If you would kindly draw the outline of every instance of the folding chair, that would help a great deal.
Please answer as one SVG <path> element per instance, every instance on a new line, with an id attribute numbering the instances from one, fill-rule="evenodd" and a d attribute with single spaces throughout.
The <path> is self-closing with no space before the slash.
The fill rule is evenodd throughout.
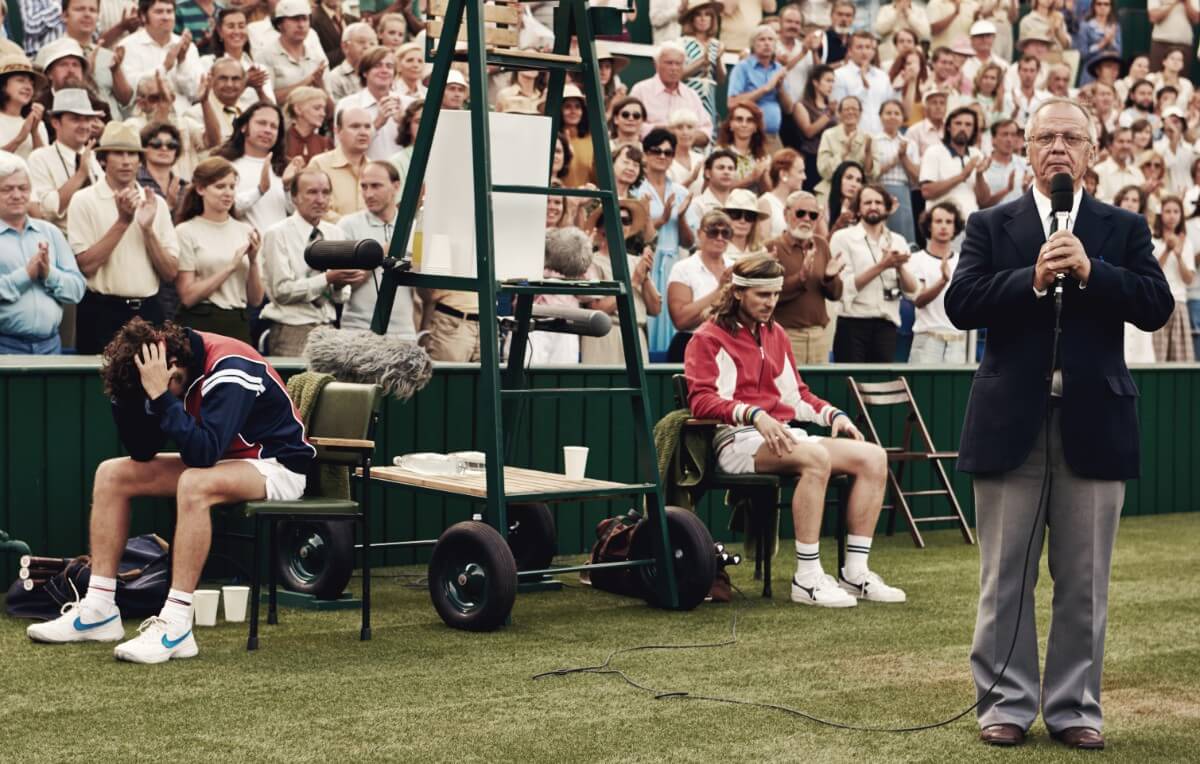
<path id="1" fill-rule="evenodd" d="M 876 383 L 861 383 L 848 376 L 848 385 L 860 412 L 857 422 L 867 438 L 885 449 L 888 459 L 888 480 L 893 503 L 884 505 L 889 512 L 888 535 L 894 534 L 897 506 L 904 513 L 914 544 L 919 548 L 924 548 L 925 544 L 918 527 L 920 524 L 951 521 L 957 524 L 966 543 L 974 544 L 973 537 L 942 462 L 958 458 L 958 452 L 936 450 L 906 378 L 902 376 L 895 380 Z M 900 446 L 888 446 L 882 440 L 869 411 L 870 407 L 891 407 L 901 405 L 908 406 L 903 438 Z M 922 462 L 931 465 L 933 475 L 940 488 L 909 491 L 903 490 L 902 484 L 905 468 L 911 462 Z M 914 517 L 909 498 L 946 496 L 953 514 L 929 517 Z M 920 434 L 920 442 L 914 450 L 913 435 Z"/>
<path id="2" fill-rule="evenodd" d="M 721 471 L 716 464 L 715 453 L 710 450 L 709 460 L 704 473 L 706 477 L 699 487 L 705 490 L 749 489 L 755 492 L 751 501 L 752 511 L 758 518 L 753 524 L 759 532 L 755 539 L 755 579 L 763 580 L 762 597 L 772 598 L 771 569 L 775 524 L 769 521 L 775 508 L 790 511 L 790 502 L 780 501 L 784 494 L 784 489 L 795 482 L 793 477 L 766 473 L 732 474 Z M 826 500 L 826 506 L 837 504 L 836 532 L 838 543 L 838 570 L 844 566 L 847 513 L 851 481 L 848 475 L 840 474 L 831 476 L 830 484 L 837 492 L 835 498 Z M 675 374 L 673 378 L 676 402 L 680 408 L 689 408 L 687 380 L 683 374 Z M 691 428 L 706 428 L 710 438 L 719 422 L 715 420 L 690 419 L 685 426 Z M 771 500 L 764 500 L 769 495 Z"/>
<path id="3" fill-rule="evenodd" d="M 268 624 L 277 624 L 277 558 L 276 529 L 284 521 L 312 521 L 355 520 L 360 526 L 362 545 L 362 596 L 360 640 L 370 640 L 370 470 L 374 448 L 374 430 L 382 403 L 381 390 L 375 385 L 331 382 L 322 389 L 310 421 L 308 439 L 317 449 L 314 469 L 310 472 L 309 491 L 318 488 L 311 478 L 321 465 L 332 465 L 349 470 L 360 468 L 363 474 L 359 484 L 359 501 L 310 495 L 294 501 L 275 501 L 267 500 L 247 502 L 237 507 L 254 520 L 254 549 L 251 576 L 251 610 L 247 650 L 257 650 L 262 563 L 260 556 L 264 525 L 268 532 Z"/>

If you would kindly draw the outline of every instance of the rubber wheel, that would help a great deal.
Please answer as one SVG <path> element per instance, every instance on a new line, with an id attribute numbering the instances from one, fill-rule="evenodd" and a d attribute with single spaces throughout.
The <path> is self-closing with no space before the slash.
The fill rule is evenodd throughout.
<path id="1" fill-rule="evenodd" d="M 507 540 L 519 571 L 547 569 L 557 552 L 557 540 L 556 527 L 553 513 L 546 503 L 509 505 L 507 514 L 508 526 Z"/>
<path id="2" fill-rule="evenodd" d="M 337 599 L 345 591 L 353 573 L 355 557 L 354 521 L 289 521 L 280 523 L 276 536 L 275 562 L 278 579 L 285 589 L 312 595 L 318 599 Z"/>
<path id="3" fill-rule="evenodd" d="M 494 528 L 482 522 L 467 521 L 455 524 L 442 533 L 434 547 L 428 569 L 428 584 L 433 605 L 444 622 L 451 627 L 471 631 L 491 631 L 503 626 L 515 602 L 517 579 L 517 565 L 506 541 Z"/>
<path id="4" fill-rule="evenodd" d="M 674 568 L 679 600 L 678 610 L 691 610 L 703 602 L 711 589 L 717 566 L 713 540 L 706 526 L 693 512 L 675 507 L 666 507 L 666 517 L 671 553 L 674 560 Z M 656 565 L 636 568 L 644 590 L 643 595 L 651 605 L 664 608 L 669 605 L 658 596 Z M 632 547 L 631 559 L 653 558 L 655 552 L 651 528 L 647 525 L 637 531 Z"/>

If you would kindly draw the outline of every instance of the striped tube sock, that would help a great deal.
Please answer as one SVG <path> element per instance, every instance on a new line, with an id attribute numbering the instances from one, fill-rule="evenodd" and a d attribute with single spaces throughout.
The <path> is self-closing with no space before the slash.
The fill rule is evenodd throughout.
<path id="1" fill-rule="evenodd" d="M 88 589 L 82 600 L 95 610 L 103 612 L 110 611 L 115 605 L 116 579 L 92 574 L 89 579 Z"/>
<path id="2" fill-rule="evenodd" d="M 174 627 L 186 629 L 190 627 L 192 622 L 192 604 L 193 596 L 191 592 L 185 592 L 175 589 L 171 589 L 160 615 L 165 620 Z"/>
<path id="3" fill-rule="evenodd" d="M 862 582 L 868 572 L 868 558 L 872 543 L 872 537 L 848 534 L 846 545 L 845 565 L 843 574 L 847 580 L 857 584 Z"/>
<path id="4" fill-rule="evenodd" d="M 819 543 L 808 544 L 795 541 L 797 563 L 796 576 L 797 580 L 804 581 L 823 574 L 819 557 Z"/>

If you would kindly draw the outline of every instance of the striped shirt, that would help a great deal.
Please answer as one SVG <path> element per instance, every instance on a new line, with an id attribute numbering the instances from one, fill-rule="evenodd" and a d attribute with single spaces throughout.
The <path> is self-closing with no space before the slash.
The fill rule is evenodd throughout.
<path id="1" fill-rule="evenodd" d="M 213 4 L 212 15 L 193 0 L 178 0 L 175 5 L 175 23 L 174 32 L 181 35 L 185 29 L 191 32 L 194 42 L 200 42 L 213 26 L 214 16 L 218 8 L 217 4 Z"/>

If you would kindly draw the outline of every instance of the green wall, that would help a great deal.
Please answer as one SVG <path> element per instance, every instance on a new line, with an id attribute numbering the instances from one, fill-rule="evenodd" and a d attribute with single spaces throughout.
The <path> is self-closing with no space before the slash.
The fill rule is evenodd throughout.
<path id="1" fill-rule="evenodd" d="M 50 365 L 20 366 L 18 361 L 0 361 L 0 528 L 29 543 L 38 554 L 69 555 L 85 552 L 87 516 L 93 471 L 100 461 L 121 451 L 94 361 L 63 358 Z M 1129 485 L 1125 514 L 1149 514 L 1195 510 L 1200 488 L 1200 400 L 1200 365 L 1163 365 L 1133 372 L 1142 392 L 1140 403 L 1145 477 Z M 543 400 L 533 403 L 518 439 L 518 465 L 560 472 L 562 445 L 589 445 L 588 475 L 632 481 L 635 456 L 629 405 L 622 400 L 599 395 L 593 399 Z M 477 372 L 470 366 L 440 365 L 431 384 L 409 404 L 390 402 L 380 425 L 377 464 L 390 463 L 392 456 L 416 450 L 445 452 L 476 447 L 479 428 L 476 420 Z M 956 449 L 973 368 L 867 367 L 834 366 L 808 370 L 803 375 L 817 394 L 848 408 L 846 375 L 869 381 L 907 374 L 938 449 Z M 469 518 L 473 506 L 464 500 L 425 497 L 396 488 L 376 490 L 375 539 L 403 540 L 436 537 L 448 524 Z M 590 547 L 596 522 L 627 505 L 616 501 L 557 504 L 560 551 L 573 554 Z M 616 369 L 574 369 L 534 371 L 534 386 L 553 387 L 621 385 Z M 135 506 L 134 532 L 167 532 L 171 526 L 170 503 L 147 500 Z M 648 368 L 652 410 L 658 415 L 672 408 L 671 375 L 680 368 L 666 365 Z M 731 539 L 721 497 L 713 494 L 698 510 L 718 539 Z M 969 479 L 956 475 L 956 493 L 974 522 Z M 380 556 L 380 563 L 419 562 L 421 552 L 395 551 Z M 885 441 L 903 432 L 901 419 L 879 421 Z M 944 505 L 917 498 L 916 514 L 942 514 Z M 0 584 L 15 575 L 16 562 L 0 554 Z M 299 367 L 280 365 L 285 375 Z M 528 425 L 537 421 L 536 439 Z M 790 522 L 784 522 L 783 534 L 790 534 Z M 229 553 L 245 557 L 240 546 Z M 927 487 L 922 478 L 911 485 Z M 218 528 L 229 521 L 218 517 Z"/>

